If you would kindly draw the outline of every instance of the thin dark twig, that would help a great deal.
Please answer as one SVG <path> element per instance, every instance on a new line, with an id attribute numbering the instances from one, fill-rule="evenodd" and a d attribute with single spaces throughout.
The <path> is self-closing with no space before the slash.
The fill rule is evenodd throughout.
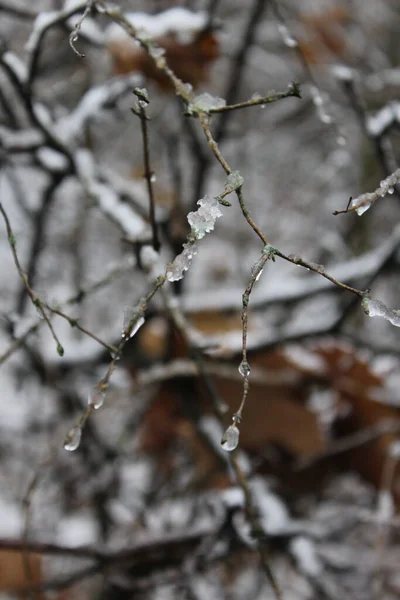
<path id="1" fill-rule="evenodd" d="M 300 89 L 297 83 L 292 83 L 294 84 L 289 85 L 288 90 L 284 92 L 273 92 L 263 97 L 252 98 L 252 99 L 238 103 L 230 105 L 223 106 L 218 108 L 211 108 L 209 111 L 210 114 L 214 114 L 223 113 L 227 111 L 239 110 L 244 108 L 268 104 L 278 101 L 282 99 L 290 97 L 294 97 L 301 98 Z"/>
<path id="2" fill-rule="evenodd" d="M 152 231 L 153 247 L 157 252 L 160 250 L 160 245 L 155 214 L 155 204 L 153 186 L 153 182 L 154 174 L 151 168 L 148 130 L 147 126 L 147 122 L 149 118 L 146 111 L 146 106 L 148 102 L 148 98 L 144 91 L 137 88 L 135 88 L 134 92 L 138 99 L 137 107 L 132 108 L 132 112 L 138 116 L 140 120 L 143 145 L 144 171 L 144 176 L 146 181 L 149 199 L 149 217 Z"/>
<path id="3" fill-rule="evenodd" d="M 64 178 L 64 174 L 56 174 L 51 180 L 44 193 L 42 204 L 34 218 L 34 232 L 29 253 L 29 258 L 27 270 L 27 278 L 33 286 L 36 278 L 36 273 L 39 255 L 44 242 L 44 237 L 47 220 L 50 214 L 50 208 L 55 199 L 55 193 Z M 27 290 L 25 284 L 21 289 L 17 302 L 17 313 L 22 314 L 24 310 L 27 298 Z"/>
<path id="4" fill-rule="evenodd" d="M 30 285 L 27 275 L 23 270 L 20 264 L 17 252 L 16 251 L 16 240 L 7 215 L 1 203 L 0 204 L 0 211 L 5 222 L 9 244 L 18 273 L 32 302 L 40 313 L 48 326 L 57 347 L 57 352 L 61 357 L 64 353 L 64 350 L 54 330 L 50 320 L 44 308 L 43 302 L 41 300 L 33 290 Z"/>

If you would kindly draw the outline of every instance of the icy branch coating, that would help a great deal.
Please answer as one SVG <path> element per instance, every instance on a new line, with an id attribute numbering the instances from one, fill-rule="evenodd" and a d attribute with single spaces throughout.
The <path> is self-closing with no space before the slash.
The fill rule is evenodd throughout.
<path id="1" fill-rule="evenodd" d="M 223 98 L 215 97 L 210 94 L 206 92 L 199 95 L 194 98 L 192 104 L 191 102 L 188 108 L 188 111 L 190 114 L 198 112 L 208 112 L 212 109 L 221 108 L 226 106 L 226 102 Z"/>
<path id="2" fill-rule="evenodd" d="M 206 195 L 196 203 L 201 207 L 197 211 L 189 213 L 187 217 L 189 223 L 192 229 L 192 232 L 196 239 L 202 239 L 206 233 L 211 232 L 214 228 L 216 220 L 223 215 L 219 207 L 218 199 Z"/>
<path id="3" fill-rule="evenodd" d="M 242 175 L 241 175 L 239 171 L 233 171 L 227 178 L 225 184 L 225 192 L 230 192 L 234 191 L 243 185 L 244 181 L 244 179 Z"/>
<path id="4" fill-rule="evenodd" d="M 375 300 L 367 296 L 365 296 L 362 301 L 361 306 L 365 313 L 370 317 L 376 317 L 374 316 L 382 317 L 389 321 L 393 326 L 400 327 L 400 311 L 398 310 L 391 309 L 382 302 L 378 300 Z"/>
<path id="5" fill-rule="evenodd" d="M 177 281 L 183 278 L 185 272 L 189 269 L 194 255 L 197 254 L 197 248 L 195 243 L 189 242 L 183 245 L 183 251 L 175 259 L 172 263 L 168 265 L 167 272 L 167 279 L 171 282 Z"/>
<path id="6" fill-rule="evenodd" d="M 393 194 L 395 185 L 400 182 L 400 168 L 380 182 L 380 187 L 375 190 L 374 192 L 362 194 L 356 198 L 352 200 L 349 209 L 350 211 L 355 210 L 359 216 L 366 212 L 375 202 L 379 197 L 383 197 L 387 194 Z"/>

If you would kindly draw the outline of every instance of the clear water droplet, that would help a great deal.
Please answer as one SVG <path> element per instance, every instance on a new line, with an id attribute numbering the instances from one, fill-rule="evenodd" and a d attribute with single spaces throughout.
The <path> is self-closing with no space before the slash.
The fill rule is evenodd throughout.
<path id="1" fill-rule="evenodd" d="M 244 377 L 249 377 L 250 375 L 251 370 L 249 365 L 247 361 L 242 360 L 238 368 L 240 374 Z"/>
<path id="2" fill-rule="evenodd" d="M 389 187 L 388 190 L 388 194 L 392 195 L 393 193 L 394 195 L 394 191 L 395 191 L 393 187 Z"/>
<path id="3" fill-rule="evenodd" d="M 222 448 L 226 451 L 230 452 L 236 449 L 238 445 L 240 432 L 235 423 L 227 428 L 222 437 L 221 444 Z"/>
<path id="4" fill-rule="evenodd" d="M 156 177 L 155 173 L 152 173 L 150 179 L 151 182 L 154 183 L 157 181 L 157 177 Z"/>
<path id="5" fill-rule="evenodd" d="M 97 410 L 97 409 L 101 408 L 104 403 L 105 395 L 105 390 L 100 389 L 97 385 L 89 392 L 88 399 L 88 404 L 89 406 L 93 406 L 93 408 Z"/>
<path id="6" fill-rule="evenodd" d="M 79 447 L 82 435 L 82 432 L 80 427 L 73 427 L 68 433 L 65 439 L 63 446 L 65 450 L 69 451 L 73 451 L 77 449 Z"/>

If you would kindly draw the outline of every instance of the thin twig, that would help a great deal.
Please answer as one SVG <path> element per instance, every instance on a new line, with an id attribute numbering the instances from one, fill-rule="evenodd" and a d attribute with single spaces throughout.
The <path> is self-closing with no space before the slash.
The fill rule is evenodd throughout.
<path id="1" fill-rule="evenodd" d="M 155 204 L 153 188 L 153 182 L 154 174 L 151 168 L 150 161 L 149 139 L 147 126 L 147 122 L 149 118 L 146 111 L 146 106 L 149 102 L 147 94 L 135 87 L 134 92 L 138 99 L 137 107 L 132 108 L 132 112 L 138 116 L 140 120 L 143 145 L 144 170 L 144 174 L 146 181 L 149 199 L 149 216 L 152 232 L 154 250 L 158 252 L 160 249 L 160 242 L 158 236 L 157 226 L 155 214 Z"/>
<path id="2" fill-rule="evenodd" d="M 6 212 L 5 211 L 1 203 L 0 204 L 0 211 L 5 222 L 9 244 L 18 273 L 32 302 L 44 319 L 48 327 L 56 344 L 57 352 L 60 356 L 63 356 L 64 350 L 54 330 L 50 320 L 44 308 L 44 305 L 42 301 L 32 289 L 27 276 L 20 264 L 16 249 L 16 239 Z"/>

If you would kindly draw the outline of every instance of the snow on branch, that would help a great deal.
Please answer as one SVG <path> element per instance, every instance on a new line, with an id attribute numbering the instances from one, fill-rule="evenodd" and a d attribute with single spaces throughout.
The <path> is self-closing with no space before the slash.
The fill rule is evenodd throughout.
<path id="1" fill-rule="evenodd" d="M 69 114 L 61 118 L 55 125 L 55 130 L 60 139 L 67 143 L 73 143 L 84 134 L 84 125 L 91 119 L 95 118 L 101 111 L 110 107 L 114 106 L 118 99 L 130 92 L 133 86 L 137 85 L 141 82 L 141 78 L 137 74 L 127 76 L 117 77 L 110 80 L 103 84 L 88 90 L 74 110 Z"/>
<path id="2" fill-rule="evenodd" d="M 366 123 L 367 129 L 371 136 L 378 137 L 382 135 L 391 127 L 395 124 L 400 124 L 400 102 L 394 102 L 385 106 L 374 115 L 367 118 Z"/>
<path id="3" fill-rule="evenodd" d="M 79 149 L 75 154 L 78 177 L 87 193 L 94 198 L 102 212 L 121 229 L 126 237 L 136 238 L 138 236 L 142 235 L 147 226 L 143 218 L 133 212 L 132 208 L 128 204 L 121 201 L 115 190 L 108 185 L 100 181 L 97 176 L 95 162 L 92 153 L 87 150 Z"/>

